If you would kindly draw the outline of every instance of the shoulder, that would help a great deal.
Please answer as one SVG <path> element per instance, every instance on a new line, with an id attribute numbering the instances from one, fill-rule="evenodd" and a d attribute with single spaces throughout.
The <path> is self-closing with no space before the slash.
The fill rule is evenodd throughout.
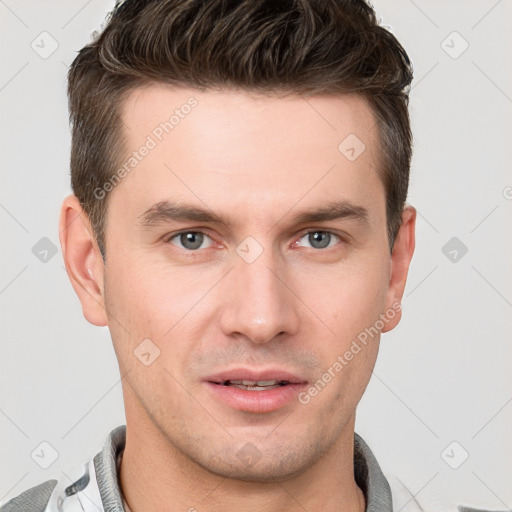
<path id="1" fill-rule="evenodd" d="M 108 504 L 108 510 L 123 510 L 119 490 L 117 484 L 117 455 L 124 447 L 126 426 L 121 425 L 110 432 L 106 439 L 102 450 L 86 462 L 66 469 L 61 478 L 48 480 L 27 490 L 5 503 L 0 502 L 0 512 L 53 512 L 65 510 L 87 512 L 96 512 L 104 510 L 104 503 Z"/>
<path id="2" fill-rule="evenodd" d="M 43 512 L 46 508 L 47 504 L 58 480 L 52 479 L 44 482 L 25 491 L 16 497 L 13 498 L 6 503 L 0 506 L 0 512 Z"/>
<path id="3" fill-rule="evenodd" d="M 413 494 L 396 475 L 385 474 L 392 492 L 393 511 L 410 512 L 509 512 L 505 510 L 498 510 L 444 502 L 444 501 L 434 499 L 436 498 L 422 499 L 416 496 L 420 493 Z"/>

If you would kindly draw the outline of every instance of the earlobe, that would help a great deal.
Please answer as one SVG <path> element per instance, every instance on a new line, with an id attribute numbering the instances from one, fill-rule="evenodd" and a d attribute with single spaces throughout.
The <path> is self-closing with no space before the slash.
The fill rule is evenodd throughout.
<path id="1" fill-rule="evenodd" d="M 103 280 L 104 272 L 104 265 L 102 257 L 94 237 L 90 223 L 76 196 L 71 195 L 66 197 L 61 207 L 59 231 L 59 236 L 66 269 L 72 285 L 81 303 L 84 316 L 91 323 L 98 326 L 107 326 L 107 317 L 105 309 Z"/>
<path id="2" fill-rule="evenodd" d="M 393 309 L 397 314 L 388 322 L 382 330 L 382 332 L 388 332 L 398 325 L 401 318 L 401 303 L 407 279 L 409 267 L 415 248 L 415 232 L 416 210 L 413 206 L 407 205 L 402 214 L 402 222 L 393 249 L 390 262 L 390 278 L 386 303 L 386 311 Z"/>

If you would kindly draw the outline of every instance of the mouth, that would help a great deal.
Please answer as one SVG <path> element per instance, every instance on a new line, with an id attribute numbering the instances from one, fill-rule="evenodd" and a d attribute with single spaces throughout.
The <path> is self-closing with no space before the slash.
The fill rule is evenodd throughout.
<path id="1" fill-rule="evenodd" d="M 288 372 L 280 370 L 257 371 L 244 369 L 234 369 L 206 378 L 204 381 L 214 398 L 233 409 L 249 412 L 260 413 L 275 411 L 291 403 L 302 389 L 307 385 L 307 381 Z"/>

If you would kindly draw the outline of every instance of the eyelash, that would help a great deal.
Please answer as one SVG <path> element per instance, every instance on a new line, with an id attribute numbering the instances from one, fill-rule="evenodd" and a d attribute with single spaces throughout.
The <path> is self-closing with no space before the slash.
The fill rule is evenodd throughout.
<path id="1" fill-rule="evenodd" d="M 311 247 L 305 248 L 318 252 L 326 252 L 336 246 L 336 245 L 349 243 L 348 241 L 340 235 L 331 231 L 327 230 L 315 229 L 310 229 L 299 233 L 297 241 L 299 241 L 305 236 L 312 233 L 327 233 L 336 237 L 341 241 L 337 244 L 322 249 L 318 249 Z M 172 240 L 178 237 L 183 234 L 192 233 L 202 234 L 211 239 L 212 239 L 208 234 L 203 231 L 199 230 L 192 230 L 188 229 L 190 230 L 185 230 L 174 233 L 165 237 L 165 242 L 170 244 Z M 178 247 L 176 248 L 182 251 L 188 255 L 193 256 L 205 250 L 206 249 L 200 249 L 192 250 Z"/>

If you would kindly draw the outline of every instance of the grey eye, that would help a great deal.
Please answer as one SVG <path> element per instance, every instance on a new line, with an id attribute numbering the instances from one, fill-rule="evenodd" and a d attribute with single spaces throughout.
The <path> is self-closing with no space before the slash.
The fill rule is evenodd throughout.
<path id="1" fill-rule="evenodd" d="M 308 237 L 306 238 L 311 247 L 317 249 L 322 249 L 326 248 L 330 246 L 334 236 L 335 238 L 339 238 L 338 236 L 330 232 L 326 231 L 312 231 L 305 234 L 302 238 Z"/>
<path id="2" fill-rule="evenodd" d="M 184 232 L 176 235 L 170 240 L 178 239 L 182 247 L 187 250 L 194 250 L 199 249 L 202 245 L 204 241 L 205 235 L 200 232 L 188 231 L 190 232 Z"/>

